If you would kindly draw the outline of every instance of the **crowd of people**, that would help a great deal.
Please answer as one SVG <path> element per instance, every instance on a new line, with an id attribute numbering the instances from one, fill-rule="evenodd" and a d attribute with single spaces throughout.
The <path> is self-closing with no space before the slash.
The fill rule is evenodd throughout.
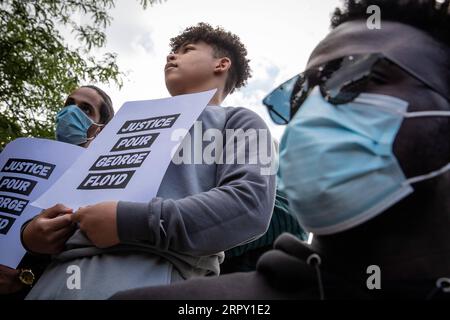
<path id="1" fill-rule="evenodd" d="M 313 49 L 305 70 L 267 94 L 264 102 L 274 122 L 287 124 L 277 153 L 271 155 L 279 161 L 278 172 L 261 175 L 262 162 L 251 163 L 169 164 L 156 197 L 145 202 L 103 202 L 74 211 L 61 204 L 45 210 L 22 226 L 21 240 L 28 253 L 16 270 L 0 266 L 0 292 L 7 298 L 46 299 L 384 299 L 389 298 L 438 299 L 450 298 L 450 199 L 447 195 L 450 185 L 450 1 L 423 1 L 349 0 L 331 16 L 331 32 Z M 170 40 L 171 50 L 164 68 L 166 86 L 172 96 L 218 89 L 199 118 L 205 130 L 269 130 L 265 122 L 248 108 L 221 106 L 227 95 L 244 86 L 251 74 L 246 48 L 237 35 L 218 27 L 200 22 Z M 113 117 L 112 102 L 106 93 L 94 86 L 83 86 L 71 93 L 56 119 L 56 140 L 87 147 Z M 66 285 L 66 268 L 77 264 L 82 271 L 81 290 L 70 290 Z M 367 7 L 377 5 L 382 13 L 382 28 L 367 28 Z M 20 280 L 23 270 L 32 270 L 35 277 L 32 287 Z M 371 270 L 381 273 L 381 287 L 369 285 Z M 269 133 L 266 140 L 257 142 L 274 145 Z M 246 141 L 243 152 L 249 152 L 251 142 Z M 306 242 L 309 234 L 313 234 L 312 241 Z"/>

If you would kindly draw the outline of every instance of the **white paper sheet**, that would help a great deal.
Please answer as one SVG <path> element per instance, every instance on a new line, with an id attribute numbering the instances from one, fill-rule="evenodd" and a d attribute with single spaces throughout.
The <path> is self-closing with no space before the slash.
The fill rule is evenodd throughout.
<path id="1" fill-rule="evenodd" d="M 175 129 L 182 129 L 189 130 L 211 99 L 216 90 L 212 90 L 201 93 L 182 95 L 164 99 L 129 102 L 125 103 L 112 120 L 94 140 L 86 151 L 70 169 L 45 193 L 32 204 L 43 209 L 50 207 L 57 203 L 61 203 L 75 210 L 82 206 L 94 204 L 104 201 L 117 200 L 143 202 L 149 201 L 156 195 L 163 177 L 171 160 L 171 152 L 179 145 L 181 140 L 172 141 L 171 134 Z"/>
<path id="2" fill-rule="evenodd" d="M 8 144 L 0 154 L 0 263 L 15 269 L 26 252 L 20 241 L 20 231 L 22 224 L 39 213 L 41 209 L 32 206 L 31 203 L 51 186 L 78 158 L 86 150 L 81 147 L 50 140 L 31 138 L 19 138 Z"/>

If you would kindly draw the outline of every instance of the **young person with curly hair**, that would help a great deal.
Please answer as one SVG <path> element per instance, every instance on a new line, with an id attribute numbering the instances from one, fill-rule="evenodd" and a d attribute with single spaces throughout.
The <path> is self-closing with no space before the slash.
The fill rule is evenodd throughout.
<path id="1" fill-rule="evenodd" d="M 261 175 L 262 162 L 241 164 L 237 159 L 239 152 L 235 152 L 233 161 L 195 164 L 177 164 L 172 161 L 165 174 L 156 197 L 145 203 L 127 202 L 105 202 L 81 208 L 71 216 L 73 221 L 78 223 L 79 227 L 62 248 L 51 247 L 47 241 L 52 234 L 39 233 L 40 228 L 31 224 L 24 228 L 22 236 L 25 247 L 36 253 L 52 253 L 55 258 L 26 299 L 104 299 L 121 290 L 172 283 L 195 276 L 219 274 L 219 265 L 223 260 L 223 251 L 262 235 L 267 229 L 274 204 L 275 190 L 275 175 Z M 262 119 L 249 109 L 220 106 L 226 96 L 237 88 L 244 86 L 250 74 L 246 49 L 237 36 L 218 27 L 214 28 L 204 22 L 187 29 L 180 35 L 170 40 L 171 50 L 164 69 L 166 86 L 172 96 L 200 92 L 217 88 L 217 92 L 198 119 L 204 130 L 213 129 L 222 131 L 223 135 L 230 130 L 269 130 Z M 66 285 L 68 277 L 67 268 L 74 265 L 80 268 L 80 289 L 70 290 Z M 46 211 L 70 212 L 70 208 L 59 205 Z M 269 133 L 260 143 L 272 144 L 271 137 Z M 191 127 L 190 136 L 193 141 L 197 141 L 196 132 Z M 249 152 L 250 142 L 246 140 L 243 152 Z M 228 142 L 223 139 L 224 154 Z"/>

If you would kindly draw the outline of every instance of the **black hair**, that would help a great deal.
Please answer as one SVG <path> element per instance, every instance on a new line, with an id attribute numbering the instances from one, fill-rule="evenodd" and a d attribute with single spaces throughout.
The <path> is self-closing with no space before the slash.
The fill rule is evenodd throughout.
<path id="1" fill-rule="evenodd" d="M 102 102 L 100 110 L 100 124 L 105 124 L 105 125 L 112 119 L 114 115 L 114 111 L 112 101 L 110 97 L 101 89 L 96 86 L 92 85 L 83 85 L 85 86 L 80 86 L 82 87 L 89 88 L 95 90 L 102 98 Z"/>
<path id="2" fill-rule="evenodd" d="M 380 8 L 381 16 L 383 20 L 394 21 L 410 25 L 426 32 L 437 40 L 450 46 L 450 0 L 362 0 L 344 0 L 342 8 L 336 8 L 331 18 L 331 27 L 334 28 L 345 22 L 353 20 L 365 19 L 369 16 L 366 11 L 369 6 L 376 5 Z"/>
<path id="3" fill-rule="evenodd" d="M 235 88 L 239 88 L 246 85 L 247 79 L 251 77 L 251 70 L 249 66 L 250 60 L 246 58 L 248 52 L 238 36 L 219 27 L 214 28 L 209 24 L 201 22 L 194 26 L 187 27 L 180 35 L 170 39 L 170 46 L 173 52 L 177 51 L 181 47 L 188 42 L 196 43 L 197 42 L 202 41 L 212 46 L 214 51 L 215 58 L 227 56 L 231 61 L 231 65 L 225 85 L 225 93 L 232 93 Z"/>

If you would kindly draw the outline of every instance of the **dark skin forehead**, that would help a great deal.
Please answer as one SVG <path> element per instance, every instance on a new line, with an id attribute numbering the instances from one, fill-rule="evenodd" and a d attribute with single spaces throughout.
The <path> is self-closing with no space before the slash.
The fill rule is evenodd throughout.
<path id="1" fill-rule="evenodd" d="M 86 87 L 80 87 L 70 94 L 66 100 L 65 105 L 75 104 L 81 109 L 96 123 L 100 123 L 100 112 L 103 101 L 103 99 L 94 89 Z"/>
<path id="2" fill-rule="evenodd" d="M 436 169 L 446 164 L 448 160 L 445 153 L 441 152 L 447 146 L 435 147 L 436 142 L 441 140 L 448 141 L 448 137 L 444 136 L 448 130 L 449 122 L 448 118 L 418 118 L 404 120 L 394 143 L 394 152 L 404 172 L 407 177 L 423 174 Z M 445 110 L 450 110 L 449 102 L 439 94 L 430 89 L 423 83 L 394 65 L 387 63 L 382 63 L 376 67 L 376 71 L 384 77 L 383 83 L 377 82 L 370 82 L 365 92 L 388 95 L 402 99 L 409 103 L 408 111 Z M 337 32 L 334 36 L 333 32 L 312 53 L 308 66 L 315 67 L 340 57 L 361 53 L 370 53 L 383 52 L 383 48 L 394 48 L 400 40 L 396 36 L 387 36 L 383 38 L 383 47 L 376 41 L 371 42 L 371 36 L 372 30 L 362 28 L 352 37 L 347 37 Z M 429 38 L 424 37 L 417 37 L 414 46 L 403 50 L 417 50 L 418 54 L 421 47 L 427 46 L 427 54 L 440 56 L 442 48 L 430 46 Z M 442 72 L 442 79 L 446 79 L 445 73 L 449 72 L 442 67 L 434 66 L 430 61 L 429 68 L 435 67 L 435 76 Z M 401 58 L 401 48 L 396 52 Z M 408 37 L 407 33 L 403 33 L 401 37 Z M 423 63 L 420 59 L 416 59 L 418 64 Z M 408 32 L 409 28 L 405 28 L 404 32 Z M 443 82 L 444 86 L 449 84 Z M 410 51 L 409 54 L 415 55 Z"/>
<path id="3" fill-rule="evenodd" d="M 372 261 L 394 260 L 399 256 L 401 262 L 396 275 L 402 274 L 402 279 L 406 279 L 403 275 L 406 268 L 414 269 L 423 265 L 433 265 L 431 255 L 426 258 L 425 252 L 448 243 L 448 233 L 441 228 L 448 220 L 448 175 L 442 175 L 437 178 L 413 185 L 414 193 L 373 219 L 355 228 L 328 236 L 316 236 L 313 242 L 314 247 L 324 250 L 323 255 L 342 264 L 343 255 L 348 251 L 350 259 L 365 261 L 361 266 L 360 262 L 344 264 L 342 268 L 345 272 L 358 272 L 367 266 L 365 262 Z M 448 69 L 440 45 L 410 29 L 410 27 L 397 25 L 403 32 L 381 34 L 390 30 L 383 29 L 390 24 L 383 21 L 383 28 L 376 35 L 362 25 L 358 32 L 339 30 L 334 34 L 329 35 L 330 39 L 323 42 L 314 50 L 308 65 L 312 67 L 346 55 L 375 52 L 390 53 L 416 67 L 420 75 L 426 75 L 445 88 L 450 88 Z M 439 118 L 418 118 L 404 120 L 394 142 L 393 151 L 405 176 L 410 177 L 428 173 L 440 168 L 450 161 L 450 118 Z M 448 102 L 436 93 L 415 80 L 406 76 L 396 67 L 380 66 L 379 70 L 386 78 L 386 83 L 371 83 L 366 91 L 397 97 L 409 103 L 408 111 L 442 110 L 450 110 Z M 401 256 L 408 257 L 414 258 L 401 260 Z M 388 265 L 395 266 L 395 262 L 390 261 Z M 425 276 L 419 271 L 421 280 Z"/>
<path id="4" fill-rule="evenodd" d="M 190 45 L 197 46 L 210 49 L 213 54 L 213 46 L 201 40 L 196 40 L 198 41 L 186 41 L 175 50 L 174 49 L 173 53 L 178 53 L 183 51 L 186 47 Z"/>

